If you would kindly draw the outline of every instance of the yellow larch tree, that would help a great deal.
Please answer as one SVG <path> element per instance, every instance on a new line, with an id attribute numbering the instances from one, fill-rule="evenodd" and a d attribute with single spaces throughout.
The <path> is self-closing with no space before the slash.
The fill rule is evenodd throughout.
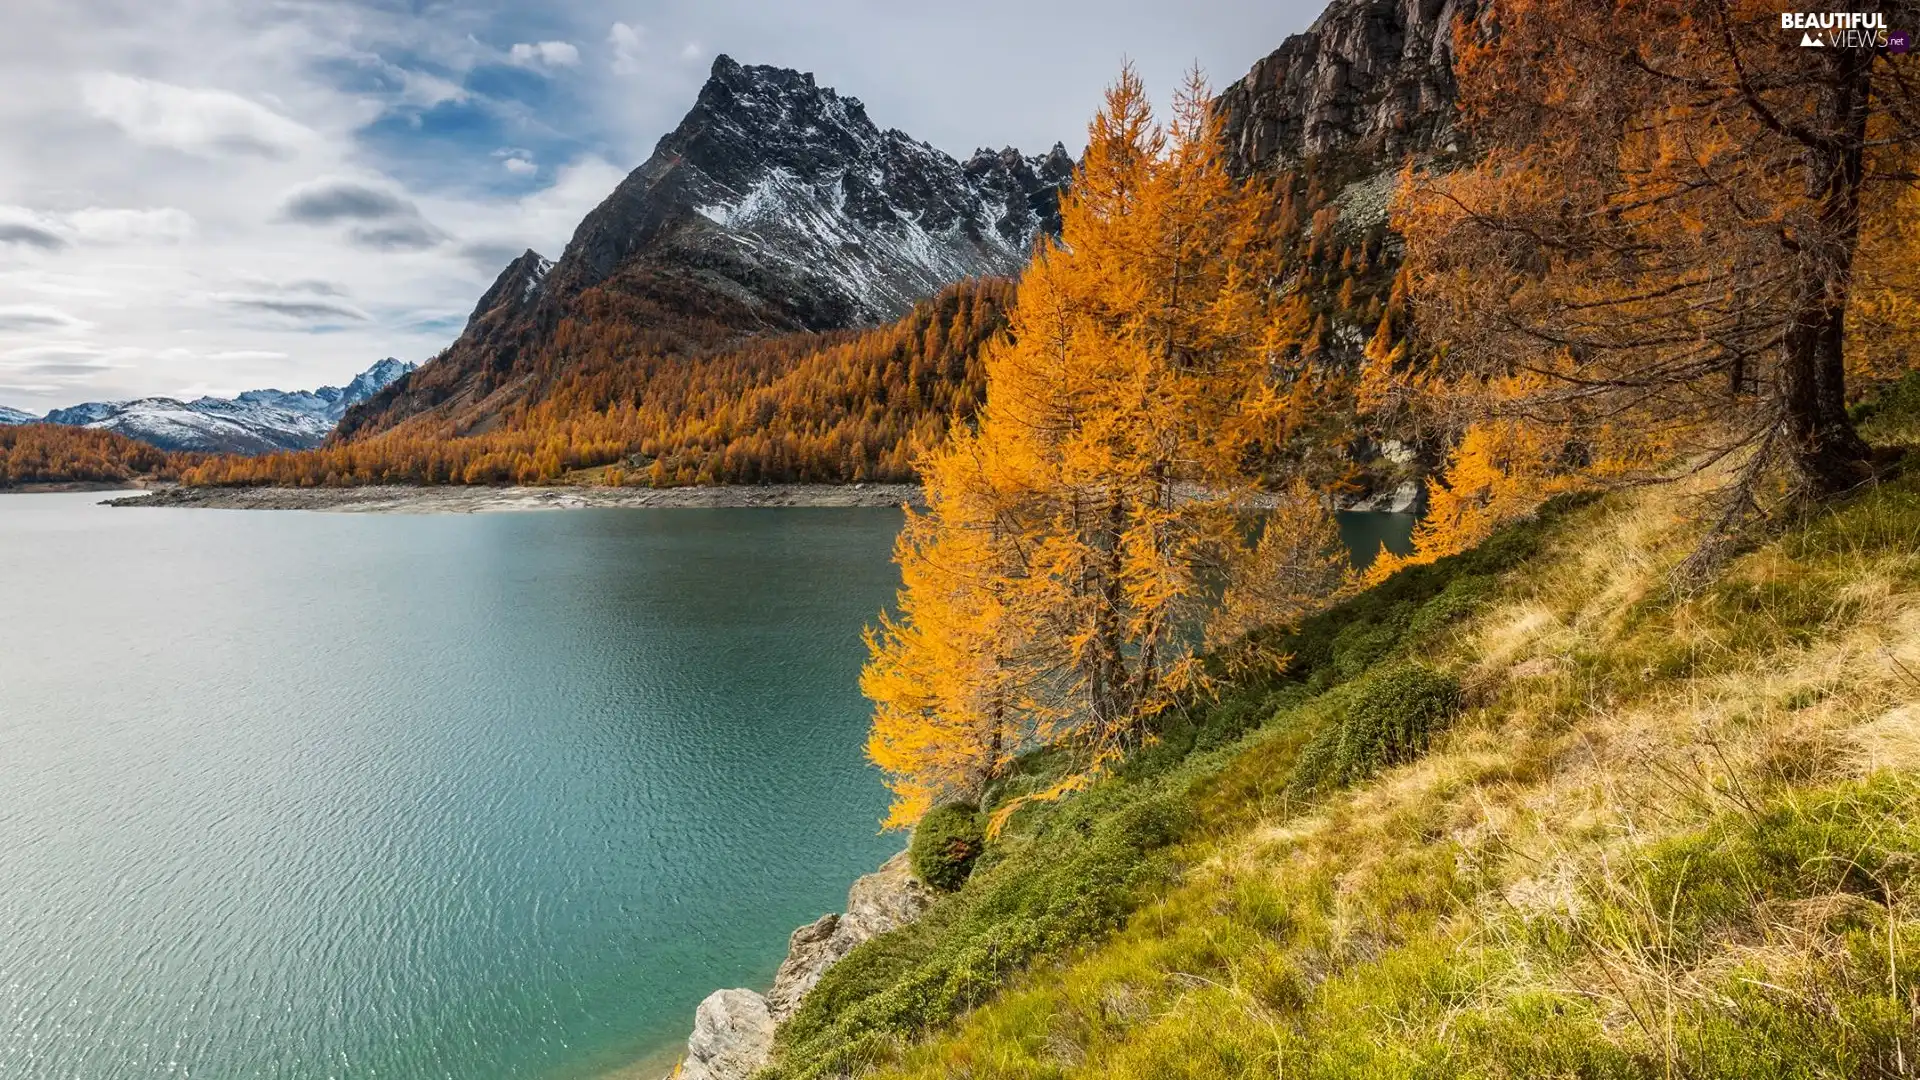
<path id="1" fill-rule="evenodd" d="M 934 511 L 909 514 L 894 555 L 904 578 L 897 609 L 866 634 L 871 658 L 862 675 L 862 690 L 876 706 L 867 746 L 869 758 L 884 770 L 894 798 L 885 825 L 907 827 L 939 802 L 973 796 L 1004 771 L 1018 749 L 1034 734 L 1035 717 L 1022 684 L 1020 625 L 1006 607 L 1009 547 L 999 544 L 989 486 L 978 472 L 981 462 L 977 438 L 963 431 L 929 468 L 926 491 Z"/>

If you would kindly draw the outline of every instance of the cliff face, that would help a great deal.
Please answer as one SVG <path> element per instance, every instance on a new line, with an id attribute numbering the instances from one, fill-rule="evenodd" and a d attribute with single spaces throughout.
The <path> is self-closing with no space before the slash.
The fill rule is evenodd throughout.
<path id="1" fill-rule="evenodd" d="M 1408 154 L 1446 148 L 1453 135 L 1454 57 L 1453 28 L 1458 20 L 1474 21 L 1483 7 L 1482 0 L 1335 0 L 1306 31 L 1290 38 L 1219 96 L 1233 168 L 1243 175 L 1339 153 L 1361 155 L 1381 163 L 1394 162 Z"/>

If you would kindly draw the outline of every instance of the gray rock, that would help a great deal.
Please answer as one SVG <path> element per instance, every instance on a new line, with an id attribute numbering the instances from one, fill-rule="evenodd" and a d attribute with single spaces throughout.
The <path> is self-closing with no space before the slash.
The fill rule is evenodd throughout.
<path id="1" fill-rule="evenodd" d="M 726 989 L 711 994 L 699 1005 L 686 1056 L 676 1077 L 680 1080 L 745 1080 L 770 1062 L 775 1027 L 793 1014 L 804 995 L 818 983 L 826 971 L 862 942 L 917 919 L 933 901 L 929 890 L 912 876 L 907 852 L 901 851 L 873 873 L 858 878 L 850 890 L 845 914 L 827 914 L 791 934 L 788 954 L 767 997 L 746 989 Z"/>
<path id="2" fill-rule="evenodd" d="M 1232 166 L 1239 175 L 1286 166 L 1334 151 L 1392 157 L 1450 147 L 1457 136 L 1453 126 L 1455 92 L 1453 27 L 1457 17 L 1473 21 L 1485 6 L 1481 0 L 1334 0 L 1308 30 L 1290 38 L 1218 97 Z"/>
<path id="3" fill-rule="evenodd" d="M 766 1000 L 754 991 L 743 989 L 725 989 L 710 994 L 697 1008 L 694 1030 L 688 1041 L 688 1053 L 677 1074 L 680 1080 L 745 1080 L 770 1062 L 776 1021 L 769 1014 Z"/>
<path id="4" fill-rule="evenodd" d="M 1347 500 L 1341 504 L 1340 509 L 1355 512 L 1372 512 L 1402 514 L 1413 512 L 1418 505 L 1421 493 L 1420 485 L 1413 481 L 1401 481 L 1394 488 Z"/>
<path id="5" fill-rule="evenodd" d="M 846 914 L 829 914 L 794 932 L 790 939 L 789 952 L 766 999 L 774 1020 L 779 1023 L 791 1016 L 806 993 L 816 986 L 827 970 L 864 941 L 918 919 L 933 899 L 924 885 L 912 877 L 906 851 L 888 860 L 877 872 L 858 878 L 850 890 Z"/>

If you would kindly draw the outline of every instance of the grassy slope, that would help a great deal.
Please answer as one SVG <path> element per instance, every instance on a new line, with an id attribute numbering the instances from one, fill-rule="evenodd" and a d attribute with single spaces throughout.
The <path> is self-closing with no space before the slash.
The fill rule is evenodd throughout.
<path id="1" fill-rule="evenodd" d="M 867 1068 L 898 1077 L 1885 1076 L 1920 1074 L 1920 478 L 1913 473 L 1801 524 L 1741 557 L 1706 591 L 1676 599 L 1665 576 L 1695 542 L 1678 489 L 1558 505 L 1463 557 L 1407 572 L 1300 629 L 1292 668 L 1171 723 L 1163 742 L 1085 796 L 1021 815 L 965 887 L 920 924 L 865 945 L 831 973 L 782 1032 L 776 1077 L 831 1076 Z M 1878 414 L 1867 429 L 1878 441 L 1920 445 L 1920 382 Z"/>

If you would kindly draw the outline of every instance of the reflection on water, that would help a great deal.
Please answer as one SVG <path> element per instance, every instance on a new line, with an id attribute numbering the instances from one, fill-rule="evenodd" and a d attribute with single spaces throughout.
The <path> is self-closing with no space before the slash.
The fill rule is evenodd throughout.
<path id="1" fill-rule="evenodd" d="M 1397 555 L 1407 555 L 1411 550 L 1413 529 L 1417 519 L 1414 514 L 1364 511 L 1341 511 L 1337 516 L 1342 540 L 1349 550 L 1356 569 L 1365 570 L 1376 558 L 1383 544 L 1387 550 Z"/>

